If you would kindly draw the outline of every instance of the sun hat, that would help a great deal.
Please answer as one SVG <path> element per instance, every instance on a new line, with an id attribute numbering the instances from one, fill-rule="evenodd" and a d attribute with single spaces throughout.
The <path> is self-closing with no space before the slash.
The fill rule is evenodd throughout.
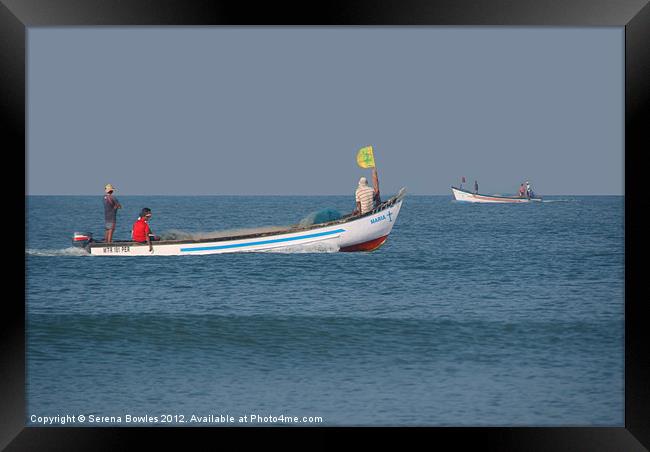
<path id="1" fill-rule="evenodd" d="M 113 184 L 109 184 L 111 183 L 105 185 L 105 193 L 107 193 L 111 191 L 113 191 L 116 189 L 111 185 Z"/>

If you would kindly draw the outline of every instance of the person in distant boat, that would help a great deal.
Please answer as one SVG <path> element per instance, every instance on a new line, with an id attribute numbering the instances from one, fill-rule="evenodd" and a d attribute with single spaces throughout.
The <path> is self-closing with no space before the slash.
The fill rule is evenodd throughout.
<path id="1" fill-rule="evenodd" d="M 378 187 L 374 188 L 368 185 L 367 179 L 365 177 L 361 177 L 358 182 L 358 186 L 355 193 L 356 207 L 352 215 L 362 215 L 372 210 L 374 206 L 375 201 L 379 199 L 379 192 Z"/>
<path id="2" fill-rule="evenodd" d="M 153 251 L 152 241 L 160 240 L 159 238 L 153 234 L 149 225 L 149 221 L 152 216 L 152 210 L 146 207 L 141 210 L 140 216 L 133 225 L 131 233 L 131 237 L 134 242 L 143 243 L 148 243 L 150 251 Z"/>
<path id="3" fill-rule="evenodd" d="M 526 190 L 523 182 L 520 186 L 519 190 L 518 195 L 523 198 L 525 196 L 525 192 Z"/>
<path id="4" fill-rule="evenodd" d="M 478 194 L 478 184 L 477 180 L 475 180 L 474 187 L 474 193 L 477 194 Z"/>
<path id="5" fill-rule="evenodd" d="M 115 188 L 110 184 L 105 184 L 105 195 L 103 199 L 105 214 L 105 234 L 104 239 L 106 243 L 111 243 L 114 231 L 115 231 L 117 210 L 123 207 L 113 195 Z"/>
<path id="6" fill-rule="evenodd" d="M 530 198 L 531 196 L 531 186 L 529 182 L 530 181 L 526 181 L 526 197 Z"/>

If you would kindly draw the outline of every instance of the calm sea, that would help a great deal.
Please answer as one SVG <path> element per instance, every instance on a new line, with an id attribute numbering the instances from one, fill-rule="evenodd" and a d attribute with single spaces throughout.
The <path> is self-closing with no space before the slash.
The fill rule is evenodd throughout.
<path id="1" fill-rule="evenodd" d="M 296 248 L 284 252 L 168 257 L 90 257 L 70 248 L 73 231 L 103 235 L 102 196 L 29 196 L 26 256 L 27 425 L 84 425 L 194 425 L 545 426 L 624 426 L 624 198 L 620 196 L 557 196 L 532 205 L 477 205 L 454 202 L 450 196 L 407 196 L 387 244 L 373 253 L 339 253 Z M 296 224 L 311 213 L 327 208 L 348 212 L 353 208 L 353 196 L 292 197 L 288 196 L 117 196 L 124 207 L 119 213 L 115 239 L 126 239 L 141 207 L 153 209 L 152 229 L 160 235 L 174 230 L 195 233 L 260 226 Z"/>

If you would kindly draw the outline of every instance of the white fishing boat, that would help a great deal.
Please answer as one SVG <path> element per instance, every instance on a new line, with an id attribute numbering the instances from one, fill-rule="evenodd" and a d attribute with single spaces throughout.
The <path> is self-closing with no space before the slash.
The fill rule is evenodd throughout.
<path id="1" fill-rule="evenodd" d="M 479 203 L 518 203 L 541 202 L 543 198 L 534 196 L 532 197 L 507 196 L 495 195 L 489 195 L 476 193 L 452 186 L 452 193 L 455 200 L 459 201 Z"/>
<path id="2" fill-rule="evenodd" d="M 93 240 L 92 235 L 87 233 L 75 233 L 73 240 L 74 245 L 82 247 L 92 255 L 109 256 L 162 255 L 201 255 L 240 252 L 262 252 L 286 247 L 319 244 L 342 252 L 363 251 L 372 251 L 380 247 L 387 239 L 394 225 L 400 210 L 406 189 L 402 188 L 397 195 L 382 203 L 373 210 L 363 215 L 348 215 L 334 221 L 306 226 L 293 225 L 281 230 L 272 230 L 250 234 L 230 235 L 194 240 L 167 240 L 153 241 L 151 251 L 148 244 L 129 241 L 113 241 L 109 243 Z"/>

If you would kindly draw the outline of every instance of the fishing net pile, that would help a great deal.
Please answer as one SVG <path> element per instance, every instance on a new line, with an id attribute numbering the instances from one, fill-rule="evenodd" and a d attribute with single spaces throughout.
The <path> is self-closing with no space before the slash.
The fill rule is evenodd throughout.
<path id="1" fill-rule="evenodd" d="M 300 221 L 299 226 L 301 227 L 324 223 L 337 220 L 343 217 L 340 212 L 334 209 L 327 208 L 316 212 L 311 213 Z"/>

